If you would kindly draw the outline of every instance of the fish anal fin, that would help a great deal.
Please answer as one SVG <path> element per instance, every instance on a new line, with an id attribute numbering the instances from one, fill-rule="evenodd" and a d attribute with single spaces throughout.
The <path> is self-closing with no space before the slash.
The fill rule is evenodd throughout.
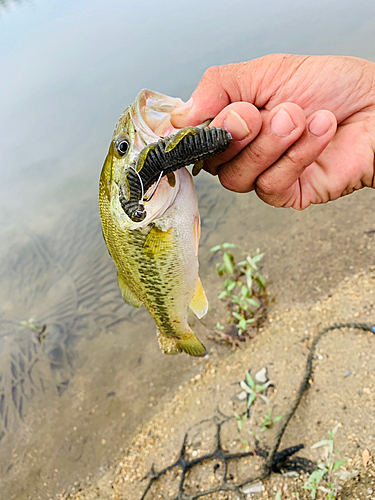
<path id="1" fill-rule="evenodd" d="M 142 305 L 142 301 L 138 299 L 138 298 L 135 294 L 129 287 L 126 283 L 125 281 L 119 273 L 118 276 L 118 285 L 123 298 L 125 302 L 134 307 L 138 308 Z"/>
<path id="2" fill-rule="evenodd" d="M 199 280 L 194 295 L 189 307 L 199 319 L 203 317 L 207 312 L 208 308 L 208 303 L 207 298 L 200 279 Z"/>
<path id="3" fill-rule="evenodd" d="M 151 257 L 158 255 L 163 253 L 171 247 L 173 238 L 172 233 L 172 228 L 166 231 L 164 231 L 159 228 L 154 226 L 150 231 L 146 238 L 144 245 L 143 250 L 146 256 Z"/>

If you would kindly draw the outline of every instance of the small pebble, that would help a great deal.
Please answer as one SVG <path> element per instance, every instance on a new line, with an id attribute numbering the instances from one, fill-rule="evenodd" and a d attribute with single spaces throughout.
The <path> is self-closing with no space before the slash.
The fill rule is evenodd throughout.
<path id="1" fill-rule="evenodd" d="M 258 371 L 255 375 L 255 379 L 259 382 L 263 384 L 267 382 L 267 369 L 268 368 L 264 367 Z"/>
<path id="2" fill-rule="evenodd" d="M 262 493 L 264 489 L 262 484 L 261 482 L 257 482 L 246 486 L 242 488 L 242 492 L 247 495 L 248 494 L 257 494 Z"/>
<path id="3" fill-rule="evenodd" d="M 246 400 L 247 396 L 247 392 L 246 391 L 242 391 L 240 392 L 235 394 L 232 399 L 234 400 L 241 401 L 239 402 Z"/>
<path id="4" fill-rule="evenodd" d="M 351 372 L 348 370 L 346 370 L 345 373 L 346 374 L 343 376 L 348 377 L 351 375 Z"/>

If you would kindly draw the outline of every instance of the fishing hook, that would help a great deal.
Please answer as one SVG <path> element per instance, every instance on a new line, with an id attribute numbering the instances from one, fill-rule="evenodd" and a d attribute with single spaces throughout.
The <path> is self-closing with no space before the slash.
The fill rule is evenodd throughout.
<path id="1" fill-rule="evenodd" d="M 163 175 L 163 171 L 161 171 L 161 172 L 152 191 L 150 195 L 147 199 L 144 199 L 142 196 L 142 201 L 145 202 L 149 202 L 151 200 L 155 193 L 160 183 L 161 179 Z"/>

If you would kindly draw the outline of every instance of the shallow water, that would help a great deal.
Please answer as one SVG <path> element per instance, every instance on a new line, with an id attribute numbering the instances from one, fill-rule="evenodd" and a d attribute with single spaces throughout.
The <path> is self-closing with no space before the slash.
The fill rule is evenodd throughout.
<path id="1" fill-rule="evenodd" d="M 372 1 L 306 2 L 296 8 L 294 1 L 230 2 L 217 1 L 181 3 L 163 2 L 163 10 L 153 2 L 133 2 L 59 1 L 0 4 L 0 62 L 1 155 L 0 170 L 0 499 L 48 498 L 91 473 L 98 473 L 130 439 L 137 425 L 149 418 L 164 399 L 168 399 L 180 382 L 195 373 L 200 362 L 184 356 L 170 358 L 162 355 L 157 345 L 155 328 L 145 309 L 137 311 L 124 304 L 118 292 L 114 267 L 102 239 L 97 206 L 97 184 L 101 166 L 117 117 L 144 86 L 187 99 L 205 69 L 210 65 L 249 59 L 273 52 L 350 54 L 375 60 L 375 5 Z M 375 262 L 370 231 L 375 229 L 373 214 L 373 191 L 362 192 L 325 207 L 314 207 L 302 213 L 272 209 L 250 195 L 237 195 L 224 191 L 216 180 L 203 173 L 196 182 L 202 221 L 200 258 L 202 279 L 212 302 L 219 288 L 209 247 L 228 239 L 252 250 L 259 246 L 266 251 L 264 265 L 279 303 L 309 301 L 333 288 L 344 277 Z M 217 320 L 213 309 L 204 324 L 212 327 Z M 205 335 L 204 327 L 199 325 L 201 338 Z"/>

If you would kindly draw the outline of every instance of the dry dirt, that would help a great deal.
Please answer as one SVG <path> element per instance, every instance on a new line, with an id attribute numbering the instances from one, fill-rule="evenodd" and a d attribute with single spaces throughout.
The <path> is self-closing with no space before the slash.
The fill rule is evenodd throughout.
<path id="1" fill-rule="evenodd" d="M 139 429 L 132 442 L 100 477 L 91 477 L 85 486 L 72 487 L 62 492 L 57 498 L 89 500 L 99 499 L 140 500 L 149 480 L 140 481 L 153 467 L 156 472 L 173 463 L 178 457 L 184 437 L 187 432 L 187 444 L 185 458 L 192 460 L 215 450 L 215 419 L 219 412 L 230 417 L 246 411 L 246 402 L 237 401 L 234 397 L 241 389 L 239 384 L 248 369 L 253 375 L 265 365 L 270 380 L 274 381 L 274 387 L 267 391 L 271 406 L 258 402 L 251 418 L 244 422 L 243 429 L 239 432 L 236 419 L 231 417 L 221 428 L 221 448 L 227 453 L 246 452 L 246 441 L 253 442 L 248 430 L 258 428 L 264 414 L 271 408 L 274 416 L 287 414 L 301 383 L 311 342 L 321 330 L 336 323 L 353 322 L 375 324 L 375 269 L 371 268 L 341 282 L 332 293 L 310 306 L 299 305 L 292 308 L 272 308 L 268 320 L 255 339 L 221 359 L 218 355 L 221 349 L 212 348 L 209 356 L 199 361 L 196 375 L 182 386 L 170 401 L 145 425 Z M 328 436 L 327 432 L 340 425 L 335 441 L 336 459 L 347 460 L 344 469 L 356 475 L 345 483 L 337 481 L 339 488 L 338 499 L 375 499 L 375 471 L 373 459 L 375 455 L 375 337 L 373 333 L 349 329 L 333 331 L 324 336 L 317 346 L 313 374 L 310 384 L 286 430 L 279 449 L 301 444 L 305 447 L 296 454 L 314 461 L 321 459 L 324 448 L 311 449 L 312 445 Z M 301 488 L 307 479 L 307 474 L 288 476 L 274 473 L 259 485 L 260 493 L 218 492 L 201 498 L 220 500 L 251 498 L 275 498 L 279 490 L 282 499 L 311 498 L 311 493 Z M 185 499 L 219 485 L 223 477 L 223 463 L 215 458 L 198 464 L 190 470 L 184 483 Z M 229 483 L 233 484 L 258 475 L 264 462 L 263 458 L 250 456 L 228 462 Z M 153 483 L 144 500 L 176 498 L 181 471 L 177 467 Z M 260 435 L 260 448 L 266 449 L 272 445 L 282 420 Z M 326 498 L 321 492 L 316 498 Z"/>

